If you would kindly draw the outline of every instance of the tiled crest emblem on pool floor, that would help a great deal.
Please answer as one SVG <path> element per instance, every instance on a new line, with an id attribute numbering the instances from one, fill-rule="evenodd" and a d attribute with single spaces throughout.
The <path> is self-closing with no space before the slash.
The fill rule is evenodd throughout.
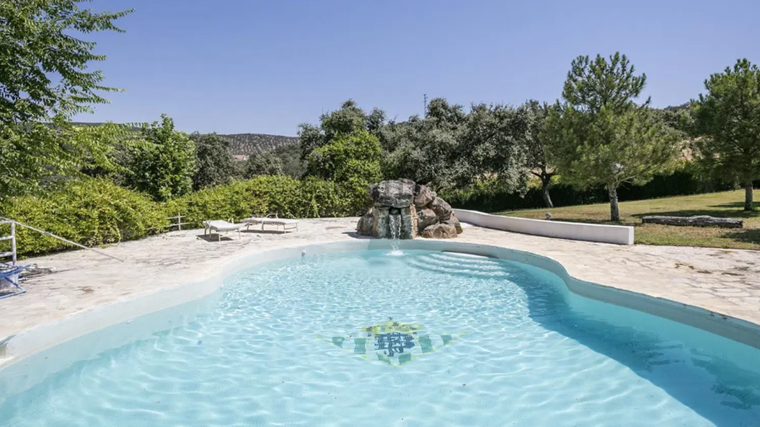
<path id="1" fill-rule="evenodd" d="M 417 359 L 419 356 L 430 353 L 447 345 L 459 338 L 462 334 L 435 334 L 423 332 L 421 325 L 400 323 L 392 319 L 384 324 L 362 327 L 359 334 L 346 337 L 338 336 L 330 338 L 319 336 L 319 338 L 329 342 L 338 347 L 369 360 L 377 360 L 391 366 L 397 367 Z"/>

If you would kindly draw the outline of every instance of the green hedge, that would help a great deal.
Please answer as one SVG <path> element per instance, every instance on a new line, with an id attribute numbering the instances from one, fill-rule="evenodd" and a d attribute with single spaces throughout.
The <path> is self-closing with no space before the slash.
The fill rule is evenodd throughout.
<path id="1" fill-rule="evenodd" d="M 276 214 L 283 218 L 337 217 L 358 215 L 363 210 L 365 194 L 357 195 L 332 182 L 312 178 L 301 181 L 285 176 L 260 176 L 250 179 L 198 191 L 166 203 L 166 209 L 172 216 L 181 213 L 186 221 L 197 227 L 201 226 L 202 221 L 210 219 L 232 219 L 237 220 L 254 215 Z"/>
<path id="2" fill-rule="evenodd" d="M 80 181 L 73 181 L 60 190 L 41 197 L 28 196 L 7 199 L 0 208 L 0 215 L 47 231 L 86 246 L 94 246 L 141 238 L 164 229 L 166 215 L 161 205 L 152 201 L 146 196 L 118 186 L 105 179 L 88 179 Z M 17 239 L 19 253 L 27 255 L 44 253 L 73 248 L 72 246 L 61 241 L 21 227 L 17 227 Z M 9 250 L 9 242 L 0 242 L 0 252 Z M 9 231 L 9 225 L 3 225 L 0 234 L 7 235 Z"/>
<path id="3" fill-rule="evenodd" d="M 39 197 L 30 196 L 7 199 L 0 208 L 0 215 L 37 227 L 86 246 L 95 246 L 140 238 L 166 230 L 167 218 L 181 212 L 184 221 L 198 228 L 205 219 L 240 219 L 254 215 L 276 214 L 284 218 L 337 217 L 358 215 L 363 213 L 367 197 L 365 192 L 358 194 L 332 182 L 313 178 L 301 181 L 285 176 L 261 176 L 252 179 L 206 189 L 163 203 L 154 202 L 144 195 L 119 186 L 106 179 L 90 179 L 70 182 L 61 190 Z M 18 250 L 21 255 L 40 254 L 72 248 L 68 244 L 19 227 L 18 234 Z M 0 253 L 9 249 L 9 242 L 0 242 Z M 7 225 L 0 235 L 8 234 Z"/>

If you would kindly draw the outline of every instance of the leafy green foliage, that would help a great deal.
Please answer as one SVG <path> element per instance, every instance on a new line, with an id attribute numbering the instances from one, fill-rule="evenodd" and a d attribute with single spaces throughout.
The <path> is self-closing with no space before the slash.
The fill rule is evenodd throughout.
<path id="1" fill-rule="evenodd" d="M 301 147 L 301 156 L 305 161 L 313 150 L 327 144 L 340 135 L 346 135 L 361 131 L 368 131 L 375 135 L 384 124 L 385 114 L 382 110 L 374 109 L 368 117 L 364 112 L 354 101 L 349 99 L 343 103 L 340 109 L 320 116 L 320 124 L 317 126 L 309 124 L 299 124 L 299 139 Z"/>
<path id="2" fill-rule="evenodd" d="M 615 53 L 608 60 L 598 55 L 593 62 L 585 55 L 573 61 L 563 92 L 564 102 L 552 109 L 547 120 L 545 137 L 549 147 L 549 159 L 557 168 L 564 182 L 583 188 L 602 185 L 608 189 L 611 205 L 611 220 L 618 221 L 617 189 L 624 181 L 642 185 L 659 172 L 667 170 L 679 150 L 677 133 L 656 118 L 647 107 L 649 100 L 639 107 L 634 101 L 645 87 L 646 75 L 634 75 L 634 68 L 625 56 Z"/>
<path id="3" fill-rule="evenodd" d="M 162 231 L 166 222 L 166 215 L 161 206 L 143 195 L 118 186 L 106 179 L 72 180 L 59 190 L 40 196 L 28 196 L 9 198 L 0 204 L 1 215 L 37 227 L 86 246 L 94 246 L 139 238 Z M 29 255 L 73 248 L 72 246 L 60 241 L 18 226 L 17 233 L 19 253 Z M 9 250 L 7 246 L 0 246 L 0 251 Z"/>
<path id="4" fill-rule="evenodd" d="M 333 182 L 311 178 L 301 181 L 285 176 L 259 176 L 252 179 L 201 190 L 167 202 L 166 211 L 173 215 L 181 213 L 186 221 L 195 226 L 201 226 L 202 221 L 210 219 L 230 219 L 237 220 L 254 215 L 276 214 L 282 218 L 326 217 L 356 215 L 363 209 L 364 198 L 352 198 L 353 194 L 337 184 Z"/>
<path id="5" fill-rule="evenodd" d="M 382 129 L 381 136 L 386 154 L 383 160 L 383 169 L 386 177 L 399 178 L 411 178 L 419 182 L 429 183 L 438 189 L 446 190 L 470 184 L 485 176 L 495 177 L 509 192 L 523 192 L 527 184 L 526 151 L 525 147 L 530 116 L 526 110 L 502 105 L 474 104 L 468 113 L 462 106 L 448 103 L 445 99 L 437 98 L 430 101 L 426 118 L 412 117 L 407 121 L 400 123 L 391 122 Z"/>
<path id="6" fill-rule="evenodd" d="M 526 144 L 528 136 L 529 114 L 526 108 L 517 109 L 502 105 L 481 105 L 474 105 L 469 113 L 460 138 L 460 146 L 457 151 L 456 162 L 459 166 L 457 184 L 466 185 L 479 176 L 494 176 L 506 188 L 512 191 L 524 192 L 527 187 L 528 178 Z"/>
<path id="7" fill-rule="evenodd" d="M 133 153 L 130 166 L 131 173 L 128 178 L 129 185 L 138 190 L 149 194 L 154 200 L 163 201 L 189 193 L 192 188 L 192 179 L 196 170 L 195 147 L 187 135 L 174 129 L 173 119 L 163 114 L 161 123 L 155 122 L 149 126 L 143 126 L 142 134 L 148 144 L 136 147 Z"/>
<path id="8" fill-rule="evenodd" d="M 105 56 L 92 53 L 96 43 L 75 38 L 77 33 L 90 33 L 98 31 L 120 31 L 113 22 L 132 11 L 95 13 L 90 9 L 79 9 L 78 0 L 3 0 L 0 4 L 0 89 L 0 123 L 5 124 L 32 121 L 46 121 L 52 116 L 69 117 L 74 114 L 91 110 L 89 104 L 107 103 L 96 91 L 115 91 L 116 89 L 100 85 L 104 77 L 101 72 L 88 70 L 91 62 L 104 60 Z M 54 84 L 51 78 L 55 74 L 59 81 Z"/>
<path id="9" fill-rule="evenodd" d="M 80 10 L 76 0 L 5 0 L 0 3 L 0 110 L 0 199 L 49 190 L 50 185 L 65 177 L 78 174 L 83 167 L 97 166 L 106 170 L 115 166 L 108 160 L 113 140 L 127 131 L 111 123 L 93 130 L 67 124 L 67 119 L 74 114 L 91 110 L 90 105 L 107 102 L 96 92 L 117 90 L 100 85 L 103 79 L 102 72 L 89 69 L 92 62 L 105 60 L 105 56 L 92 54 L 95 43 L 78 39 L 77 34 L 101 31 L 120 31 L 113 22 L 131 11 L 95 13 L 91 10 Z"/>
<path id="10" fill-rule="evenodd" d="M 229 183 L 236 173 L 233 156 L 229 152 L 229 141 L 214 133 L 210 134 L 201 134 L 195 133 L 190 136 L 190 140 L 195 144 L 196 162 L 197 168 L 192 180 L 193 189 L 196 190 L 211 186 Z"/>
<path id="11" fill-rule="evenodd" d="M 434 98 L 428 105 L 427 115 L 424 119 L 414 115 L 402 123 L 391 122 L 382 129 L 381 136 L 385 153 L 383 157 L 383 171 L 386 178 L 409 178 L 419 182 L 428 183 L 439 189 L 453 187 L 457 181 L 461 181 L 461 177 L 468 174 L 468 165 L 464 153 L 461 135 L 467 116 L 462 105 L 450 104 L 443 98 Z"/>
<path id="12" fill-rule="evenodd" d="M 379 181 L 382 177 L 380 165 L 381 149 L 378 138 L 366 131 L 356 131 L 349 134 L 339 134 L 327 144 L 313 150 L 308 157 L 308 174 L 337 182 L 356 189 L 361 188 L 365 190 L 369 184 Z"/>
<path id="13" fill-rule="evenodd" d="M 698 158 L 708 170 L 728 181 L 740 183 L 746 189 L 745 202 L 745 210 L 753 210 L 752 181 L 760 176 L 760 69 L 745 59 L 740 59 L 732 68 L 728 68 L 722 73 L 713 74 L 705 83 L 707 94 L 700 95 L 699 99 L 693 102 L 695 121 L 695 133 L 703 137 L 696 142 Z"/>
<path id="14" fill-rule="evenodd" d="M 0 201 L 7 197 L 38 193 L 50 190 L 55 184 L 68 177 L 81 175 L 83 170 L 97 168 L 105 173 L 116 171 L 120 167 L 113 159 L 117 145 L 131 145 L 135 143 L 130 139 L 128 126 L 109 123 L 98 126 L 74 126 L 57 119 L 54 126 L 35 122 L 0 125 Z"/>

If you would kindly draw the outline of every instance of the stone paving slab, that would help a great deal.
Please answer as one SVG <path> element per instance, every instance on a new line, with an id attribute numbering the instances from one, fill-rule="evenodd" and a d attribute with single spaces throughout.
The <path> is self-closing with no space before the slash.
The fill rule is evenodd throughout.
<path id="1" fill-rule="evenodd" d="M 25 282 L 26 294 L 0 300 L 0 338 L 100 305 L 162 288 L 199 280 L 211 275 L 222 261 L 233 256 L 253 255 L 264 250 L 357 239 L 354 229 L 358 218 L 302 220 L 298 232 L 283 234 L 278 233 L 244 232 L 239 241 L 236 232 L 219 242 L 203 237 L 203 230 L 183 230 L 110 246 L 102 250 L 126 261 L 121 263 L 89 251 L 79 250 L 26 260 L 21 263 L 54 269 L 52 274 L 31 278 Z M 463 242 L 484 244 L 526 251 L 551 258 L 563 264 L 571 275 L 585 281 L 672 300 L 751 322 L 760 325 L 760 252 L 752 251 L 638 245 L 623 246 L 537 237 L 477 227 L 468 227 L 458 239 Z"/>

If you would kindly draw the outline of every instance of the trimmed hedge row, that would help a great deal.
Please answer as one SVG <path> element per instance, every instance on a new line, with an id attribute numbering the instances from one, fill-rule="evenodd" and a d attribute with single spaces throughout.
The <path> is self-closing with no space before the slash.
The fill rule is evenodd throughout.
<path id="1" fill-rule="evenodd" d="M 498 212 L 516 210 L 545 208 L 540 187 L 531 187 L 524 196 L 503 191 L 495 181 L 486 180 L 468 188 L 441 194 L 453 207 L 488 212 Z M 687 167 L 676 171 L 669 175 L 657 175 L 649 183 L 640 186 L 624 185 L 617 190 L 620 201 L 629 201 L 731 190 L 734 185 L 705 181 Z M 554 207 L 599 203 L 605 203 L 609 201 L 606 189 L 600 188 L 585 190 L 578 190 L 568 185 L 556 184 L 549 189 Z"/>
<path id="2" fill-rule="evenodd" d="M 306 218 L 352 216 L 360 214 L 365 204 L 365 194 L 357 195 L 330 181 L 315 179 L 298 180 L 285 176 L 260 176 L 249 180 L 234 182 L 230 184 L 202 190 L 167 202 L 166 209 L 170 215 L 183 214 L 183 220 L 199 227 L 203 221 L 212 218 L 237 220 L 254 215 L 263 216 L 271 213 L 283 218 Z"/>
<path id="3" fill-rule="evenodd" d="M 119 186 L 106 179 L 91 179 L 71 181 L 61 190 L 39 197 L 30 196 L 7 199 L 0 208 L 0 215 L 47 231 L 86 246 L 95 246 L 140 238 L 165 231 L 169 222 L 166 218 L 181 213 L 184 220 L 199 228 L 203 220 L 232 218 L 236 220 L 253 215 L 276 214 L 280 217 L 294 218 L 354 216 L 363 213 L 367 197 L 365 193 L 358 194 L 329 181 L 314 179 L 298 180 L 284 176 L 261 176 L 252 179 L 206 189 L 163 203 L 154 202 L 147 196 Z M 73 248 L 64 242 L 18 227 L 17 231 L 18 253 L 24 255 L 40 254 Z M 10 242 L 0 242 L 0 253 L 10 249 Z M 8 225 L 0 227 L 0 235 L 8 235 Z"/>

